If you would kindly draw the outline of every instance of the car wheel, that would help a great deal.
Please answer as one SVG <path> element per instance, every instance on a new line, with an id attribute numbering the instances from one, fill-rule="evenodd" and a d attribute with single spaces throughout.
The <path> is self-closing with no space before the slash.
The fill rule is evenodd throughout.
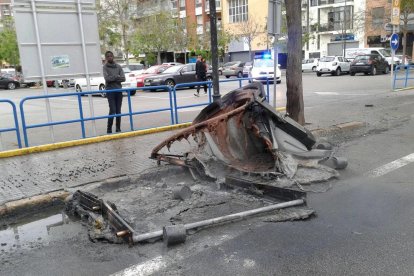
<path id="1" fill-rule="evenodd" d="M 156 92 L 156 89 L 150 89 L 150 92 Z"/>
<path id="2" fill-rule="evenodd" d="M 319 77 L 323 74 L 320 73 L 318 72 L 315 74 Z"/>
<path id="3" fill-rule="evenodd" d="M 76 92 L 82 92 L 82 90 L 80 86 L 80 85 L 77 84 L 76 87 Z"/>
<path id="4" fill-rule="evenodd" d="M 335 72 L 335 73 L 336 76 L 340 76 L 342 72 L 341 73 L 341 69 L 342 68 L 338 67 Z"/>
<path id="5" fill-rule="evenodd" d="M 242 72 L 238 72 L 237 77 L 238 78 L 243 78 L 243 76 Z"/>
<path id="6" fill-rule="evenodd" d="M 352 76 L 355 76 L 355 72 L 350 72 L 351 77 Z"/>
<path id="7" fill-rule="evenodd" d="M 175 84 L 174 80 L 170 79 L 167 79 L 169 80 L 165 80 L 167 81 L 165 82 L 168 87 L 169 85 L 172 89 L 175 85 Z"/>
<path id="8" fill-rule="evenodd" d="M 313 68 L 312 66 L 312 71 L 315 72 L 316 70 L 316 66 L 314 66 Z"/>
<path id="9" fill-rule="evenodd" d="M 13 82 L 11 82 L 7 84 L 7 89 L 12 90 L 14 90 L 16 88 L 16 84 Z"/>
<path id="10" fill-rule="evenodd" d="M 220 70 L 218 70 L 219 75 L 222 75 L 222 71 Z"/>
<path id="11" fill-rule="evenodd" d="M 387 66 L 386 65 L 383 73 L 386 74 L 390 73 L 389 72 L 389 67 Z"/>
<path id="12" fill-rule="evenodd" d="M 365 76 L 366 75 L 370 74 L 368 72 L 364 72 Z"/>
<path id="13" fill-rule="evenodd" d="M 231 77 L 227 75 L 225 76 L 227 79 Z"/>
<path id="14" fill-rule="evenodd" d="M 136 92 L 138 91 L 134 90 L 130 92 L 131 97 L 132 96 L 136 95 Z"/>
<path id="15" fill-rule="evenodd" d="M 206 81 L 213 81 L 213 78 L 210 76 L 209 75 L 206 79 Z"/>
<path id="16" fill-rule="evenodd" d="M 277 81 L 277 84 L 280 84 L 281 82 L 281 80 Z"/>
<path id="17" fill-rule="evenodd" d="M 99 86 L 99 90 L 101 91 L 105 90 L 105 86 L 106 85 L 102 84 Z M 105 92 L 101 92 L 100 94 L 104 99 L 106 97 L 106 93 Z"/>
<path id="18" fill-rule="evenodd" d="M 376 75 L 377 71 L 376 67 L 374 65 L 371 69 L 371 75 L 374 76 Z"/>

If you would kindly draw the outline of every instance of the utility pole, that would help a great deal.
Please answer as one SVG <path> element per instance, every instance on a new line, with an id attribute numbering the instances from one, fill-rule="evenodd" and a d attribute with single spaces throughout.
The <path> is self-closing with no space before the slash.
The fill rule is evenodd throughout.
<path id="1" fill-rule="evenodd" d="M 344 26 L 343 30 L 344 30 L 342 35 L 343 45 L 343 56 L 345 59 L 346 53 L 346 32 L 347 28 L 346 17 L 346 6 L 347 0 L 345 0 L 344 3 Z"/>
<path id="2" fill-rule="evenodd" d="M 213 75 L 213 100 L 214 102 L 220 99 L 221 97 L 219 89 L 219 85 L 218 62 L 218 50 L 217 27 L 217 23 L 216 4 L 215 0 L 210 0 L 209 2 L 210 14 L 210 22 L 211 44 L 212 59 Z"/>

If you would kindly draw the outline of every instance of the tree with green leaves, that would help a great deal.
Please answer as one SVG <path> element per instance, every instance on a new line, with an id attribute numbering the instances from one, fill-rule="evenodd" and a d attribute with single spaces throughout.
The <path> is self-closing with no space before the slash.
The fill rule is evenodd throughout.
<path id="1" fill-rule="evenodd" d="M 133 23 L 132 15 L 135 11 L 134 7 L 136 7 L 142 1 L 138 0 L 104 0 L 98 7 L 98 14 L 100 29 L 99 31 L 102 38 L 106 38 L 109 44 L 107 45 L 118 46 L 122 45 L 123 50 L 126 60 L 126 64 L 129 64 L 130 42 L 130 36 Z"/>
<path id="2" fill-rule="evenodd" d="M 136 30 L 132 38 L 131 43 L 132 51 L 134 54 L 154 52 L 157 53 L 157 63 L 161 65 L 161 53 L 165 51 L 171 50 L 173 47 L 173 39 L 176 34 L 176 26 L 173 19 L 169 13 L 163 12 L 158 14 L 154 15 L 148 17 L 144 20 L 137 24 Z"/>
<path id="3" fill-rule="evenodd" d="M 245 21 L 239 22 L 238 25 L 237 32 L 233 34 L 238 40 L 243 40 L 247 43 L 249 50 L 249 54 L 250 60 L 252 57 L 252 44 L 254 40 L 255 39 L 261 34 L 263 33 L 263 27 L 257 19 L 258 18 L 252 17 L 254 16 L 249 16 L 249 18 Z"/>
<path id="4" fill-rule="evenodd" d="M 0 61 L 4 61 L 10 64 L 15 66 L 20 63 L 20 59 L 18 46 L 16 33 L 12 17 L 6 17 L 5 19 L 1 20 L 0 25 L 4 26 L 0 33 Z"/>
<path id="5" fill-rule="evenodd" d="M 412 0 L 400 0 L 400 18 L 402 22 L 401 26 L 401 30 L 403 34 L 402 42 L 403 46 L 403 54 L 404 60 L 405 62 L 405 57 L 407 52 L 407 48 L 406 46 L 407 42 L 408 28 L 409 22 L 411 18 L 412 14 L 414 14 L 414 1 Z"/>

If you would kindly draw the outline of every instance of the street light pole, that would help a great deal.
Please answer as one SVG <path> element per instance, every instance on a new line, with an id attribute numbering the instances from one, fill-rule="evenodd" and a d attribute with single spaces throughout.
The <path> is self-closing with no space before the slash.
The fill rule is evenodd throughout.
<path id="1" fill-rule="evenodd" d="M 346 21 L 346 8 L 347 0 L 345 0 L 344 3 L 344 31 L 342 35 L 343 43 L 343 56 L 345 59 L 346 53 L 346 32 L 347 28 Z"/>
<path id="2" fill-rule="evenodd" d="M 211 44 L 212 63 L 213 71 L 213 100 L 214 102 L 220 99 L 221 97 L 219 89 L 219 85 L 218 62 L 218 52 L 217 29 L 217 23 L 216 4 L 215 0 L 210 0 L 209 2 L 210 14 L 210 22 Z"/>

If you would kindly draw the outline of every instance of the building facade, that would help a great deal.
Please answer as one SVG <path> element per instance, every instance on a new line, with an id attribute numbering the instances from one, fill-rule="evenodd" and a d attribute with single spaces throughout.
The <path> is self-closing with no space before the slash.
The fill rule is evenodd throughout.
<path id="1" fill-rule="evenodd" d="M 307 34 L 304 47 L 304 58 L 317 58 L 329 55 L 343 55 L 346 48 L 365 47 L 365 20 L 366 0 L 302 0 L 302 19 L 303 33 Z"/>

